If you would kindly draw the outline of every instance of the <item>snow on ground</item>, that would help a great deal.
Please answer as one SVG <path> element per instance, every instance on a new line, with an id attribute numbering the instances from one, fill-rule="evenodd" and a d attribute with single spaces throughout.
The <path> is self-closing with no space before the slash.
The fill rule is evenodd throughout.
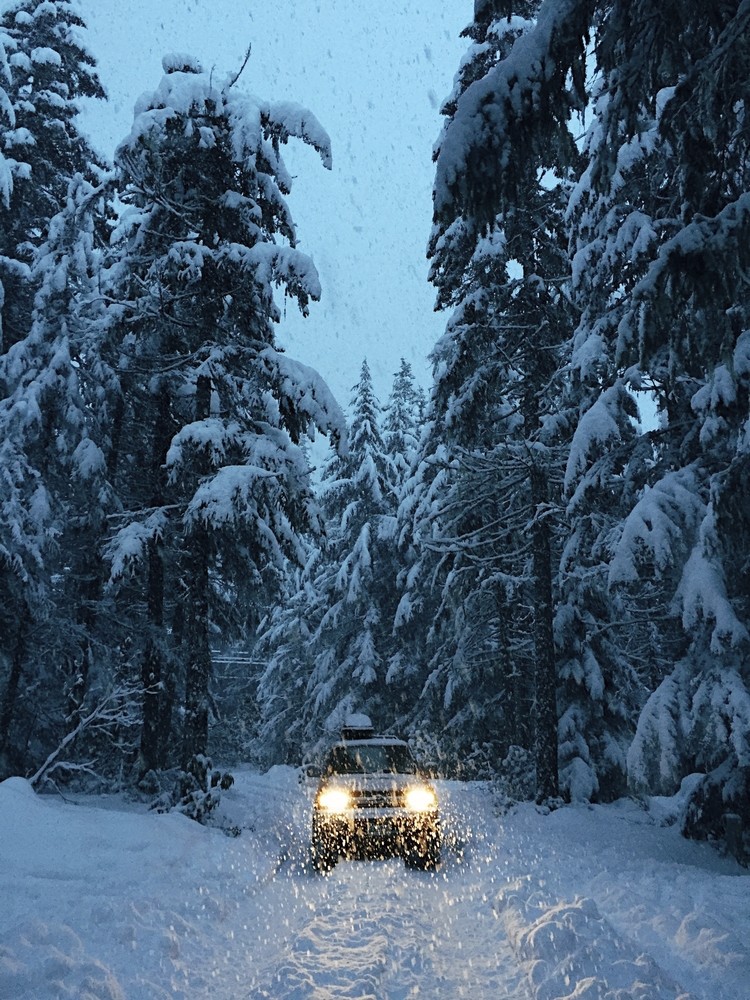
<path id="1" fill-rule="evenodd" d="M 340 863 L 328 877 L 312 874 L 307 865 L 307 835 L 313 787 L 287 767 L 262 775 L 242 769 L 221 803 L 228 819 L 244 829 L 235 839 L 176 814 L 159 815 L 118 797 L 82 798 L 70 803 L 55 795 L 37 796 L 21 778 L 0 782 L 0 999 L 5 1000 L 147 1000 L 164 998 L 242 1000 L 403 1000 L 407 998 L 493 1000 L 748 1000 L 750 996 L 750 874 L 708 846 L 683 840 L 670 820 L 669 804 L 655 801 L 649 810 L 629 800 L 607 807 L 568 807 L 547 815 L 528 804 L 499 816 L 490 789 L 481 784 L 439 783 L 447 845 L 438 873 L 408 872 L 400 861 Z"/>

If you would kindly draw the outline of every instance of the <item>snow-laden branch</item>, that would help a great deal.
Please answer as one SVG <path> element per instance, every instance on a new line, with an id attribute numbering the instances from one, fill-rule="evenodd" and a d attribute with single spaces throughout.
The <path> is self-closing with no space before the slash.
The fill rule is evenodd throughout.
<path id="1" fill-rule="evenodd" d="M 115 728 L 134 726 L 135 721 L 130 714 L 130 709 L 134 701 L 145 693 L 141 687 L 130 684 L 120 684 L 101 697 L 87 715 L 80 718 L 75 728 L 70 731 L 50 754 L 42 765 L 28 780 L 32 786 L 38 785 L 41 780 L 54 770 L 63 767 L 70 767 L 80 770 L 89 768 L 90 764 L 83 765 L 77 764 L 69 765 L 62 760 L 66 750 L 74 744 L 76 740 L 89 730 L 108 732 Z"/>

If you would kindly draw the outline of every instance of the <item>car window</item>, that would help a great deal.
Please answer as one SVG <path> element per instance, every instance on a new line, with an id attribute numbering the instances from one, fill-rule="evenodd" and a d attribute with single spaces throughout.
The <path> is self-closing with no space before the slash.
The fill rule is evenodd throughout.
<path id="1" fill-rule="evenodd" d="M 359 746 L 335 746 L 329 754 L 326 769 L 328 773 L 349 774 L 374 773 L 399 773 L 412 774 L 417 772 L 416 764 L 407 747 L 398 745 L 363 745 Z"/>

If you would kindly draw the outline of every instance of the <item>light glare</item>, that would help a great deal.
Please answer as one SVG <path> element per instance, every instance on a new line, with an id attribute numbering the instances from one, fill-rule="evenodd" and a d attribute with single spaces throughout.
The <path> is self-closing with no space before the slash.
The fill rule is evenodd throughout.
<path id="1" fill-rule="evenodd" d="M 405 800 L 407 808 L 412 811 L 427 811 L 436 808 L 437 804 L 437 800 L 435 792 L 429 786 L 416 786 L 411 788 L 407 791 Z"/>
<path id="2" fill-rule="evenodd" d="M 318 801 L 319 806 L 329 812 L 344 812 L 350 805 L 350 796 L 348 792 L 342 789 L 336 788 L 330 788 L 321 792 Z"/>

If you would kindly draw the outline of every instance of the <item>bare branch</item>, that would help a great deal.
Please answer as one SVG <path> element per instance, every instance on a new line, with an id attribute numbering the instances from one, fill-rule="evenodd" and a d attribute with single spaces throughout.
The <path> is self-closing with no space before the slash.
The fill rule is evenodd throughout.
<path id="1" fill-rule="evenodd" d="M 229 90 L 235 85 L 245 68 L 250 58 L 252 45 L 249 43 L 243 61 L 237 73 L 226 86 L 225 90 Z"/>

